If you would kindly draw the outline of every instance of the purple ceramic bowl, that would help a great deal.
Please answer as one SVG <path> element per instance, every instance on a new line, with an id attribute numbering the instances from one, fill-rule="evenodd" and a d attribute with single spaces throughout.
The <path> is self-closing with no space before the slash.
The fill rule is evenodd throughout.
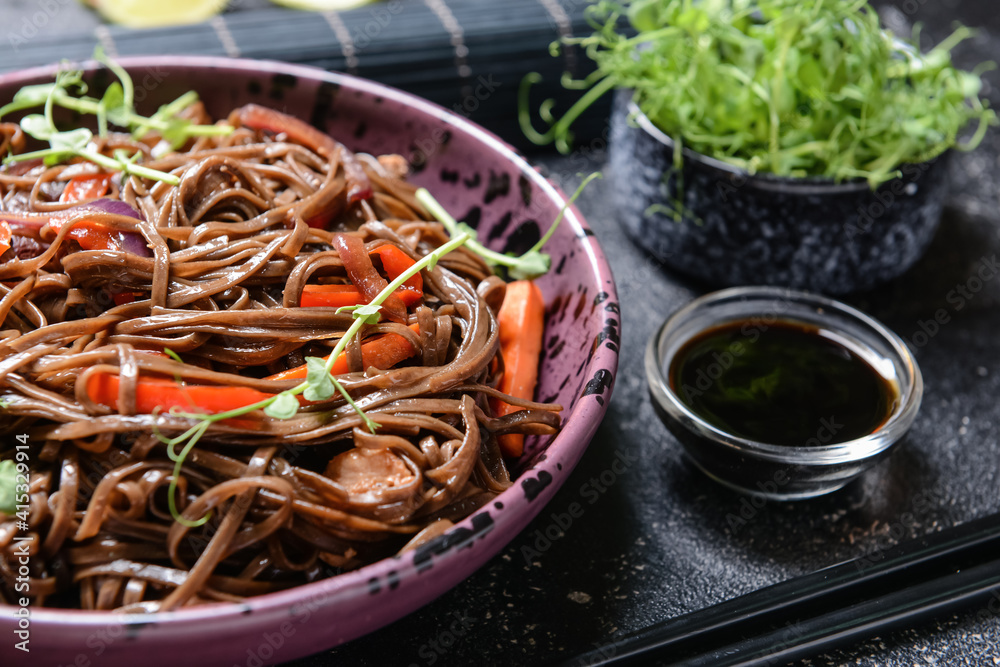
<path id="1" fill-rule="evenodd" d="M 414 611 L 465 579 L 516 536 L 544 506 L 577 463 L 606 411 L 617 367 L 620 320 L 616 290 L 608 262 L 578 210 L 572 207 L 546 249 L 553 258 L 553 270 L 538 281 L 547 301 L 546 328 L 537 397 L 563 404 L 564 427 L 556 437 L 529 439 L 514 486 L 426 547 L 334 578 L 234 604 L 214 604 L 154 615 L 130 615 L 72 610 L 31 609 L 29 654 L 13 650 L 16 621 L 11 607 L 0 608 L 0 664 L 65 665 L 264 665 L 304 656 L 356 638 Z M 138 107 L 148 112 L 188 90 L 196 89 L 214 116 L 224 116 L 232 108 L 252 101 L 286 111 L 325 129 L 356 151 L 403 154 L 415 165 L 412 181 L 429 189 L 446 208 L 478 229 L 479 238 L 495 249 L 521 251 L 533 244 L 556 216 L 566 198 L 498 137 L 434 104 L 378 84 L 317 69 L 270 62 L 198 57 L 152 57 L 121 60 L 136 82 Z M 38 69 L 0 76 L 0 104 L 7 103 L 20 86 L 51 80 L 53 69 Z"/>

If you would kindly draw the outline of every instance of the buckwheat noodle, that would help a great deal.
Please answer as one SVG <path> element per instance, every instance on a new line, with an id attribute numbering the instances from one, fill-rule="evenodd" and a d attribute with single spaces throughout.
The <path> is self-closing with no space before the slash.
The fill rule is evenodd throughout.
<path id="1" fill-rule="evenodd" d="M 12 458 L 16 435 L 26 434 L 30 443 L 31 604 L 151 612 L 215 601 L 233 601 L 325 578 L 424 543 L 496 496 L 512 483 L 496 439 L 503 433 L 549 434 L 559 426 L 558 406 L 506 399 L 525 410 L 496 418 L 490 401 L 505 397 L 495 389 L 502 367 L 495 314 L 505 285 L 476 254 L 459 248 L 423 274 L 423 296 L 419 303 L 365 328 L 346 353 L 349 372 L 338 377 L 360 408 L 381 425 L 375 435 L 363 429 L 362 418 L 339 396 L 306 405 L 291 419 L 272 419 L 261 411 L 212 424 L 183 464 L 177 495 L 182 516 L 193 521 L 210 512 L 208 523 L 192 529 L 172 518 L 167 502 L 173 467 L 162 439 L 176 437 L 195 422 L 168 412 L 139 413 L 135 390 L 146 378 L 172 379 L 179 386 L 241 387 L 274 395 L 302 381 L 267 377 L 303 365 L 307 356 L 326 357 L 353 320 L 331 307 L 300 307 L 305 285 L 348 283 L 344 247 L 368 263 L 378 247 L 389 243 L 416 260 L 449 239 L 417 202 L 402 157 L 356 154 L 309 127 L 271 111 L 262 130 L 259 108 L 250 106 L 231 112 L 232 135 L 197 138 L 181 152 L 160 155 L 154 143 L 111 134 L 98 148 L 108 154 L 121 147 L 145 153 L 144 165 L 179 176 L 179 185 L 114 174 L 107 194 L 97 201 L 59 202 L 70 178 L 101 170 L 81 160 L 48 167 L 30 161 L 0 169 L 0 216 L 13 230 L 12 246 L 0 261 L 0 413 L 1 459 Z M 404 336 L 417 353 L 387 370 L 363 367 L 362 343 L 390 334 Z M 15 535 L 25 535 L 12 518 L 0 514 L 0 597 L 14 604 Z M 88 250 L 68 232 L 84 219 L 116 235 L 113 249 Z M 88 393 L 89 381 L 108 375 L 118 378 L 117 400 L 102 404 Z M 25 141 L 16 124 L 0 124 L 1 148 L 22 151 Z M 203 123 L 212 122 L 198 104 L 185 113 Z"/>

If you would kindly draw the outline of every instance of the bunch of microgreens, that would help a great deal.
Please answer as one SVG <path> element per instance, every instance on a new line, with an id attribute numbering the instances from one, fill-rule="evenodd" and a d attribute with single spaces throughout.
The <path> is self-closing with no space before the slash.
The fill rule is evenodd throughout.
<path id="1" fill-rule="evenodd" d="M 46 165 L 54 165 L 75 157 L 85 159 L 106 169 L 176 185 L 180 182 L 177 176 L 136 164 L 141 152 L 129 155 L 127 151 L 119 149 L 111 156 L 104 155 L 93 146 L 94 133 L 83 127 L 60 131 L 54 121 L 54 108 L 60 107 L 80 113 L 96 116 L 99 137 L 107 137 L 109 124 L 129 129 L 134 139 L 140 140 L 155 131 L 174 151 L 193 137 L 230 134 L 234 129 L 227 125 L 199 125 L 177 115 L 199 99 L 192 90 L 164 106 L 148 118 L 136 113 L 134 106 L 134 85 L 129 75 L 120 65 L 105 57 L 100 47 L 95 52 L 95 58 L 113 72 L 119 80 L 111 84 L 100 99 L 86 96 L 87 86 L 80 70 L 63 70 L 56 73 L 55 82 L 22 87 L 14 96 L 10 103 L 0 108 L 0 119 L 10 113 L 43 106 L 43 113 L 26 115 L 19 124 L 27 135 L 49 144 L 49 148 L 6 157 L 3 164 L 42 158 Z"/>
<path id="2" fill-rule="evenodd" d="M 634 101 L 652 122 L 675 140 L 678 159 L 682 145 L 753 173 L 760 171 L 793 177 L 822 176 L 838 180 L 864 177 L 873 187 L 897 175 L 899 164 L 926 162 L 951 147 L 970 149 L 977 145 L 997 116 L 980 100 L 981 74 L 993 64 L 981 65 L 971 72 L 959 71 L 951 65 L 950 50 L 972 33 L 964 26 L 927 53 L 908 43 L 880 27 L 878 16 L 865 0 L 600 0 L 589 11 L 595 31 L 590 37 L 564 39 L 562 43 L 581 45 L 598 68 L 586 81 L 563 81 L 571 87 L 589 90 L 560 120 L 553 117 L 551 100 L 542 105 L 541 117 L 550 127 L 543 134 L 531 127 L 527 91 L 540 77 L 526 76 L 521 88 L 520 121 L 527 138 L 538 144 L 554 143 L 563 152 L 570 150 L 572 122 L 602 95 L 616 87 L 634 91 Z M 957 139 L 969 121 L 979 121 L 973 136 L 963 144 Z"/>

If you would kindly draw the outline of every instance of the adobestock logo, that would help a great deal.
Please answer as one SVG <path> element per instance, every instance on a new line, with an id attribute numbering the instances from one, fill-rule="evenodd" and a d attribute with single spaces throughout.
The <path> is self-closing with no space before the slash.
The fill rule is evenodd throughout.
<path id="1" fill-rule="evenodd" d="M 71 4 L 74 0 L 40 0 L 35 4 L 39 8 L 29 16 L 24 16 L 17 32 L 9 31 L 7 36 L 10 44 L 16 53 L 22 46 L 39 34 L 63 8 Z"/>
<path id="2" fill-rule="evenodd" d="M 586 511 L 586 505 L 574 500 L 566 508 L 565 512 L 554 512 L 550 514 L 551 522 L 543 528 L 537 529 L 524 538 L 531 543 L 521 546 L 520 551 L 526 565 L 532 565 L 537 558 L 552 548 L 553 544 L 564 537 L 566 533 L 576 521 L 583 517 Z M 618 449 L 610 465 L 599 474 L 592 477 L 578 488 L 578 495 L 589 505 L 593 505 L 616 484 L 622 475 L 639 460 L 638 456 L 623 449 Z"/>

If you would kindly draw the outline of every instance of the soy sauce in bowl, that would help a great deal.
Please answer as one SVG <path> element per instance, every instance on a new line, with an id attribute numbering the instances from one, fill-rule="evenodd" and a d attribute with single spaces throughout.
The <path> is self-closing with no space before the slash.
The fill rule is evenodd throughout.
<path id="1" fill-rule="evenodd" d="M 692 411 L 720 430 L 747 439 L 784 446 L 817 446 L 848 441 L 869 435 L 886 422 L 900 398 L 897 384 L 887 379 L 832 331 L 800 322 L 780 321 L 762 330 L 749 319 L 734 321 L 706 330 L 686 342 L 672 359 L 669 372 L 670 387 Z"/>
<path id="2" fill-rule="evenodd" d="M 741 492 L 777 499 L 809 498 L 837 490 L 887 456 L 911 426 L 919 408 L 923 390 L 922 375 L 905 342 L 883 324 L 847 304 L 807 292 L 771 287 L 742 287 L 715 292 L 696 299 L 668 317 L 650 340 L 644 361 L 653 407 L 682 447 L 687 458 L 710 477 Z"/>

